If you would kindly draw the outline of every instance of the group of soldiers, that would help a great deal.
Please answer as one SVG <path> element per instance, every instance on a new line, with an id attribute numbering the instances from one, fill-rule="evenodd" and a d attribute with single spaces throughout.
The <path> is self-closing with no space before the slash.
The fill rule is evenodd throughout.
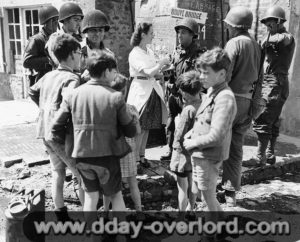
<path id="1" fill-rule="evenodd" d="M 268 9 L 260 22 L 266 26 L 268 34 L 261 42 L 261 47 L 248 31 L 253 24 L 253 13 L 247 8 L 240 6 L 231 9 L 224 20 L 229 37 L 225 49 L 231 61 L 231 65 L 227 75 L 227 82 L 235 95 L 237 106 L 237 113 L 233 125 L 229 159 L 223 162 L 222 187 L 225 191 L 225 198 L 228 206 L 236 206 L 236 191 L 240 190 L 241 180 L 241 166 L 249 167 L 262 166 L 267 164 L 273 165 L 276 161 L 275 152 L 275 145 L 279 132 L 281 111 L 289 93 L 288 71 L 290 67 L 295 47 L 295 41 L 292 35 L 285 28 L 283 24 L 286 22 L 285 12 L 280 6 L 273 6 Z M 169 160 L 172 155 L 172 139 L 175 128 L 174 119 L 180 113 L 182 105 L 180 95 L 176 90 L 176 79 L 181 74 L 195 68 L 194 64 L 197 57 L 203 50 L 195 48 L 195 42 L 191 41 L 190 45 L 184 47 L 181 43 L 176 49 L 173 55 L 173 62 L 175 69 L 174 75 L 169 80 L 168 89 L 170 93 L 168 101 L 169 111 L 169 119 L 167 123 L 169 151 L 161 160 Z M 254 158 L 243 162 L 243 145 L 246 132 L 250 127 L 253 122 L 253 129 L 256 133 L 258 138 L 257 152 Z M 177 27 L 183 26 L 196 34 L 196 23 L 191 20 L 183 20 Z"/>
<path id="2" fill-rule="evenodd" d="M 233 125 L 229 159 L 223 162 L 222 186 L 225 191 L 226 202 L 230 206 L 236 206 L 235 193 L 240 189 L 241 181 L 241 166 L 261 166 L 267 163 L 274 164 L 276 159 L 274 149 L 279 132 L 281 110 L 289 94 L 288 73 L 294 52 L 295 42 L 293 37 L 285 28 L 283 24 L 286 20 L 284 10 L 278 6 L 270 7 L 260 22 L 268 28 L 268 34 L 260 46 L 248 31 L 251 27 L 253 20 L 253 13 L 247 8 L 241 6 L 230 9 L 224 20 L 229 36 L 225 49 L 231 59 L 231 66 L 226 80 L 235 95 L 237 106 L 237 113 Z M 110 30 L 106 16 L 100 13 L 83 15 L 82 9 L 76 4 L 72 2 L 64 3 L 59 11 L 53 6 L 42 7 L 39 12 L 40 23 L 43 27 L 40 32 L 29 39 L 24 55 L 23 67 L 31 69 L 30 85 L 35 84 L 44 74 L 57 67 L 55 59 L 51 53 L 52 42 L 56 33 L 68 33 L 75 37 L 82 45 L 81 57 L 88 56 L 88 51 L 91 47 L 91 43 L 83 41 L 80 28 L 85 32 L 86 28 L 101 27 L 106 31 Z M 185 28 L 194 34 L 192 38 L 185 39 L 178 35 L 179 44 L 172 55 L 172 61 L 173 72 L 168 76 L 167 89 L 167 95 L 169 116 L 166 129 L 169 152 L 160 158 L 163 160 L 170 160 L 172 155 L 172 147 L 175 129 L 175 118 L 182 110 L 182 98 L 176 86 L 176 80 L 182 74 L 195 68 L 195 60 L 205 50 L 197 45 L 196 40 L 199 25 L 192 19 L 184 19 L 174 28 Z M 257 133 L 258 143 L 256 158 L 242 163 L 244 138 L 253 121 L 253 130 Z M 257 112 L 257 102 L 261 100 L 265 102 L 262 109 Z M 82 74 L 84 67 L 77 71 Z M 103 50 L 103 42 L 101 46 L 96 47 Z M 59 28 L 58 21 L 63 25 Z"/>

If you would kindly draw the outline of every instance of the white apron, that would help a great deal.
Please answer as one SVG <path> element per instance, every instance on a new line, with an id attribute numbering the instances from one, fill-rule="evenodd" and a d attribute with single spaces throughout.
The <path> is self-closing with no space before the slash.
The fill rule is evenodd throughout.
<path id="1" fill-rule="evenodd" d="M 164 95 L 163 90 L 161 86 L 158 81 L 155 80 L 155 78 L 150 78 L 146 80 L 145 80 L 134 78 L 132 81 L 128 95 L 127 103 L 132 105 L 136 107 L 139 113 L 141 113 L 141 112 L 149 98 L 151 94 L 153 89 L 154 89 L 160 98 L 161 100 L 162 120 L 162 124 L 166 124 L 168 116 L 168 113 L 166 105 L 164 99 Z"/>

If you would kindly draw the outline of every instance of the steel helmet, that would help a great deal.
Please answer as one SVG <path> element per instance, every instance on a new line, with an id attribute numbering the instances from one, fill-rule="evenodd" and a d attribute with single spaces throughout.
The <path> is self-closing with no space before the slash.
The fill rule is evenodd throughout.
<path id="1" fill-rule="evenodd" d="M 185 28 L 191 31 L 194 35 L 195 36 L 197 36 L 198 30 L 198 24 L 194 19 L 190 18 L 185 18 L 181 20 L 175 27 L 175 30 L 177 33 L 180 28 Z"/>
<path id="2" fill-rule="evenodd" d="M 277 19 L 282 23 L 286 21 L 285 14 L 285 13 L 284 9 L 278 6 L 272 6 L 272 7 L 268 9 L 265 15 L 265 17 L 260 20 L 261 23 L 265 23 L 267 19 L 273 18 Z"/>
<path id="3" fill-rule="evenodd" d="M 55 7 L 51 6 L 44 6 L 39 9 L 38 14 L 39 21 L 41 25 L 45 24 L 47 21 L 51 19 L 59 16 L 58 11 Z"/>
<path id="4" fill-rule="evenodd" d="M 108 23 L 108 20 L 106 16 L 102 11 L 98 10 L 94 10 L 89 12 L 84 16 L 82 24 L 83 29 L 82 30 L 84 34 L 89 28 L 104 28 L 106 32 L 107 31 L 111 28 L 110 27 Z"/>
<path id="5" fill-rule="evenodd" d="M 236 28 L 249 29 L 251 28 L 253 20 L 253 16 L 252 12 L 248 8 L 241 6 L 236 6 L 238 7 L 234 7 L 228 12 L 224 21 L 225 22 L 231 26 Z"/>
<path id="6" fill-rule="evenodd" d="M 73 16 L 81 16 L 82 19 L 83 17 L 83 13 L 81 8 L 75 3 L 71 2 L 67 2 L 62 5 L 59 11 L 59 22 L 63 22 L 66 19 Z"/>

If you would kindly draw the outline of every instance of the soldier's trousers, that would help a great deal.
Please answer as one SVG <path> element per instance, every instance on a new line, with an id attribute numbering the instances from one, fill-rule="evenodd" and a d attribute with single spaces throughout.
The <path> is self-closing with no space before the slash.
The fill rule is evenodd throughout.
<path id="1" fill-rule="evenodd" d="M 237 113 L 233 123 L 232 132 L 232 136 L 229 155 L 229 158 L 223 162 L 223 167 L 222 184 L 223 189 L 230 191 L 237 191 L 240 189 L 241 181 L 241 175 L 243 154 L 243 150 L 244 138 L 247 131 L 250 127 L 252 119 L 249 114 L 250 108 L 251 100 L 243 97 L 236 96 L 237 109 Z"/>
<path id="2" fill-rule="evenodd" d="M 266 101 L 266 106 L 263 111 L 261 115 L 256 119 L 253 126 L 253 130 L 258 134 L 263 134 L 269 136 L 269 138 L 273 137 L 275 138 L 279 136 L 280 121 L 279 118 L 284 104 L 289 94 L 289 88 L 288 79 L 287 75 L 283 75 L 275 74 L 277 75 L 270 74 L 266 74 L 264 77 L 262 92 L 263 97 Z"/>

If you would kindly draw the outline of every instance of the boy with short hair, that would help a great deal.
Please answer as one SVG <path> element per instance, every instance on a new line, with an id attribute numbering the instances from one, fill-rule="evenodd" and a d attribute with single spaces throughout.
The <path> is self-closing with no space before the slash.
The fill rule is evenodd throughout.
<path id="1" fill-rule="evenodd" d="M 178 203 L 179 211 L 186 211 L 193 210 L 195 202 L 196 196 L 191 190 L 192 184 L 192 175 L 191 156 L 183 146 L 184 135 L 193 127 L 194 122 L 194 118 L 199 107 L 201 103 L 201 99 L 200 92 L 202 86 L 200 82 L 200 76 L 198 72 L 194 71 L 189 71 L 179 76 L 177 83 L 177 87 L 182 96 L 183 104 L 183 109 L 178 119 L 179 120 L 175 130 L 174 141 L 172 145 L 173 149 L 170 165 L 170 170 L 174 172 L 177 176 L 178 198 Z"/>
<path id="2" fill-rule="evenodd" d="M 141 199 L 140 195 L 140 191 L 138 187 L 138 183 L 136 178 L 137 172 L 137 163 L 140 159 L 139 153 L 136 147 L 136 143 L 137 135 L 141 132 L 141 128 L 139 120 L 139 114 L 134 105 L 126 104 L 127 109 L 131 114 L 134 118 L 137 131 L 136 137 L 130 138 L 126 137 L 126 141 L 131 148 L 131 152 L 127 154 L 127 155 L 120 159 L 120 163 L 122 179 L 128 183 L 132 200 L 135 206 L 135 211 L 142 211 Z M 127 91 L 127 84 L 128 80 L 124 75 L 118 74 L 114 80 L 111 87 L 117 91 L 122 92 L 123 96 L 126 97 Z M 104 198 L 104 211 L 108 211 L 110 201 L 106 201 Z"/>
<path id="3" fill-rule="evenodd" d="M 112 203 L 112 207 L 113 211 L 121 211 L 125 210 L 125 206 L 121 190 L 121 181 L 120 158 L 124 156 L 130 152 L 130 148 L 126 142 L 124 135 L 128 137 L 133 137 L 136 133 L 136 129 L 133 118 L 127 111 L 125 101 L 122 93 L 115 91 L 110 87 L 117 73 L 117 64 L 115 58 L 110 54 L 105 51 L 97 51 L 87 61 L 87 68 L 90 74 L 91 78 L 88 82 L 75 89 L 66 99 L 64 99 L 58 114 L 55 119 L 52 126 L 52 135 L 59 138 L 60 133 L 69 118 L 72 118 L 74 129 L 74 145 L 72 157 L 76 158 L 77 167 L 79 171 L 83 188 L 85 192 L 84 211 L 96 211 L 100 190 Z M 88 218 L 89 222 L 97 218 Z"/>
<path id="4" fill-rule="evenodd" d="M 191 131 L 186 134 L 184 142 L 184 147 L 191 152 L 193 172 L 193 176 L 194 188 L 201 192 L 206 203 L 209 211 L 216 211 L 221 212 L 222 210 L 216 198 L 216 186 L 218 174 L 218 170 L 224 160 L 228 159 L 231 137 L 231 132 L 232 124 L 236 114 L 237 109 L 234 95 L 226 81 L 226 76 L 230 61 L 225 51 L 217 47 L 202 54 L 197 60 L 197 68 L 200 72 L 200 77 L 203 87 L 207 89 L 207 94 L 196 114 L 194 125 Z"/>
<path id="5" fill-rule="evenodd" d="M 57 39 L 53 47 L 54 49 L 54 53 L 59 62 L 57 70 L 52 71 L 43 76 L 37 83 L 30 88 L 29 95 L 34 102 L 38 105 L 40 110 L 39 117 L 37 124 L 37 138 L 43 139 L 48 153 L 50 157 L 50 161 L 52 168 L 52 194 L 56 212 L 57 211 L 65 211 L 68 209 L 64 206 L 63 187 L 66 174 L 66 164 L 75 176 L 79 176 L 78 170 L 75 167 L 75 160 L 66 154 L 65 147 L 73 145 L 68 142 L 70 140 L 68 135 L 59 141 L 59 143 L 48 140 L 50 133 L 50 127 L 54 117 L 60 107 L 62 99 L 66 97 L 68 93 L 79 85 L 80 81 L 80 77 L 72 72 L 79 67 L 80 61 L 80 52 L 81 46 L 70 34 L 61 34 Z"/>

